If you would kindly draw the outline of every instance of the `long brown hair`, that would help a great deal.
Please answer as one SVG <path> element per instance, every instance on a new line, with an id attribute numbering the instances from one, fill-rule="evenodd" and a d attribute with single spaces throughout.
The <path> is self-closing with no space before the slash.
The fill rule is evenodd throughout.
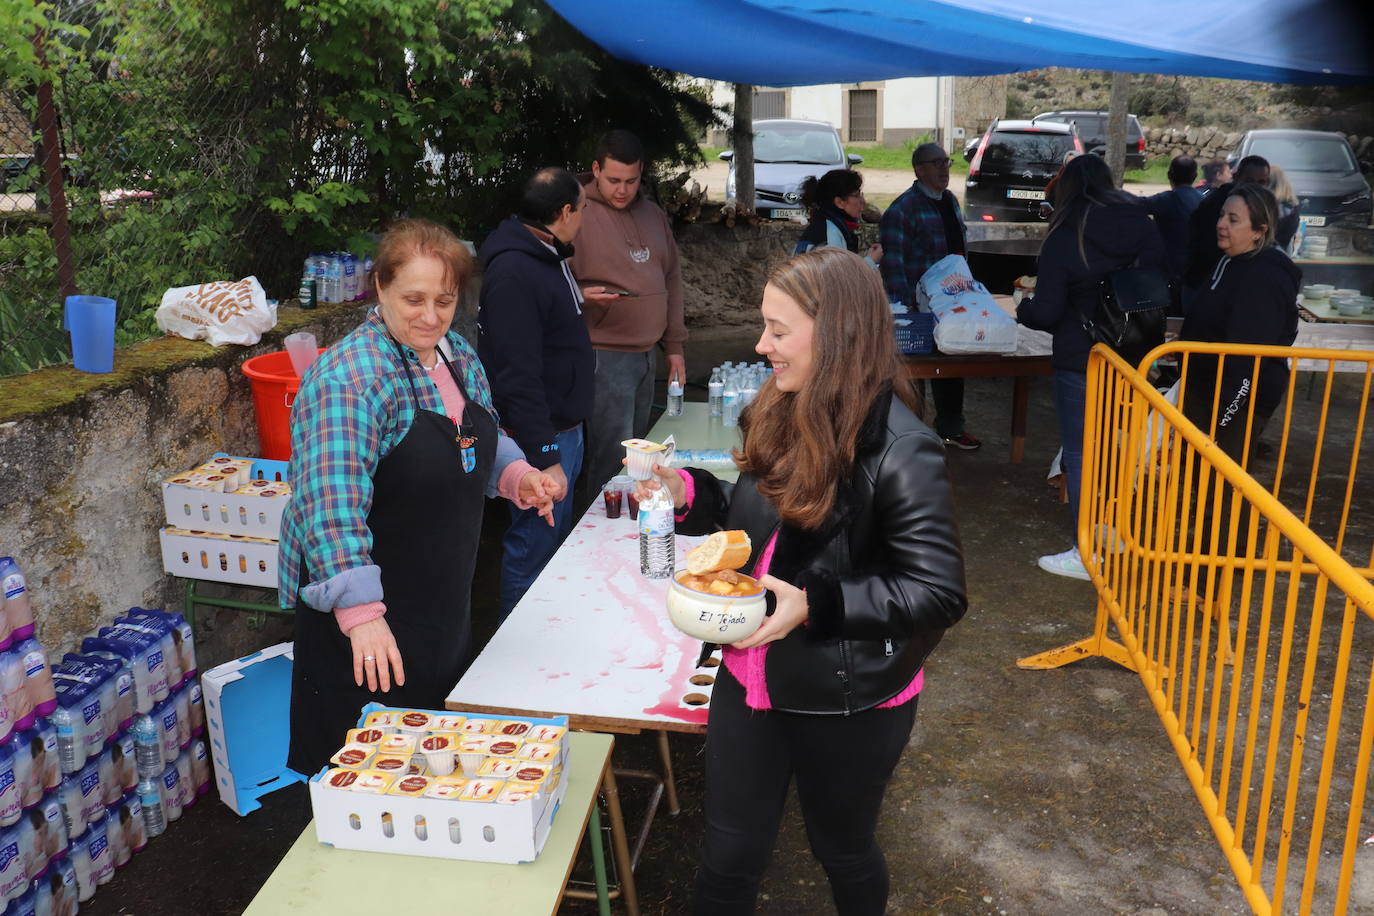
<path id="1" fill-rule="evenodd" d="M 733 453 L 739 470 L 754 472 L 759 492 L 773 503 L 783 521 L 805 529 L 819 528 L 833 508 L 839 481 L 851 471 L 861 428 L 876 398 L 888 387 L 915 412 L 918 408 L 897 351 L 893 321 L 879 274 L 859 256 L 837 247 L 824 246 L 793 257 L 770 272 L 768 283 L 795 301 L 814 322 L 812 371 L 799 392 L 782 392 L 771 377 L 739 419 L 743 445 Z"/>

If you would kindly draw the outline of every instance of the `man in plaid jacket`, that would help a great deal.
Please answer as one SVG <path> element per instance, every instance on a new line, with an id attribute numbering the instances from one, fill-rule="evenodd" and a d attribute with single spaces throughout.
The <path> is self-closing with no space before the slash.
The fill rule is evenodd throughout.
<path id="1" fill-rule="evenodd" d="M 951 159 L 938 143 L 919 145 L 913 152 L 912 164 L 916 179 L 911 187 L 894 201 L 883 214 L 880 226 L 880 242 L 885 255 L 880 266 L 888 298 L 915 309 L 917 283 L 930 266 L 949 254 L 965 255 L 965 231 L 958 200 L 949 189 Z M 965 450 L 977 450 L 983 443 L 966 431 L 962 414 L 964 386 L 963 378 L 931 379 L 931 389 L 936 412 L 935 429 L 948 446 Z"/>

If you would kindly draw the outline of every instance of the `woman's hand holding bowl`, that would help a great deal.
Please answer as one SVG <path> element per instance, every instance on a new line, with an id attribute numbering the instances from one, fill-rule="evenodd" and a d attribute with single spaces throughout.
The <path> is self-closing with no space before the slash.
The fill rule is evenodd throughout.
<path id="1" fill-rule="evenodd" d="M 765 575 L 758 578 L 759 583 L 776 594 L 776 605 L 772 615 L 765 617 L 758 629 L 746 638 L 731 644 L 735 649 L 745 649 L 782 639 L 809 618 L 809 608 L 805 591 L 770 575 Z"/>

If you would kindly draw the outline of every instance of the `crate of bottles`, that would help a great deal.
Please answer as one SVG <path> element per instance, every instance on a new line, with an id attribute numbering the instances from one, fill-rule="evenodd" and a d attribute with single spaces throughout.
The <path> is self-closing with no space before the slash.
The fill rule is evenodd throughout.
<path id="1" fill-rule="evenodd" d="M 927 312 L 913 312 L 895 318 L 897 343 L 899 351 L 905 355 L 921 355 L 933 353 L 935 349 L 933 333 L 935 321 L 935 314 Z"/>

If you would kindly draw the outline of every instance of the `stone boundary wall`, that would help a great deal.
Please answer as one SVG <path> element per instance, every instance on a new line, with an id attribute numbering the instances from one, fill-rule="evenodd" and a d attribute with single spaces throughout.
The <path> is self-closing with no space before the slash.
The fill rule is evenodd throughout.
<path id="1" fill-rule="evenodd" d="M 1164 156 L 1171 159 L 1176 156 L 1187 154 L 1197 159 L 1200 165 L 1210 159 L 1227 157 L 1238 145 L 1243 135 L 1242 131 L 1231 131 L 1211 126 L 1185 126 L 1181 127 L 1157 127 L 1145 128 L 1146 154 L 1149 158 Z M 1374 159 L 1374 136 L 1346 135 L 1359 160 Z"/>
<path id="2" fill-rule="evenodd" d="M 163 573 L 158 532 L 165 523 L 158 483 L 164 478 L 206 460 L 216 452 L 255 456 L 259 451 L 249 383 L 240 369 L 244 359 L 283 348 L 286 333 L 312 331 L 324 346 L 336 341 L 358 324 L 367 307 L 358 303 L 310 310 L 282 308 L 277 326 L 251 348 L 164 338 L 117 350 L 115 373 L 94 376 L 68 367 L 53 367 L 0 381 L 0 552 L 15 556 L 26 573 L 38 622 L 38 636 L 55 659 L 132 606 L 183 610 L 183 581 Z M 285 617 L 272 621 L 270 634 L 250 631 L 248 613 L 200 608 L 196 622 L 201 670 L 291 636 Z M 244 589 L 225 593 L 246 600 L 262 600 L 262 592 Z"/>

